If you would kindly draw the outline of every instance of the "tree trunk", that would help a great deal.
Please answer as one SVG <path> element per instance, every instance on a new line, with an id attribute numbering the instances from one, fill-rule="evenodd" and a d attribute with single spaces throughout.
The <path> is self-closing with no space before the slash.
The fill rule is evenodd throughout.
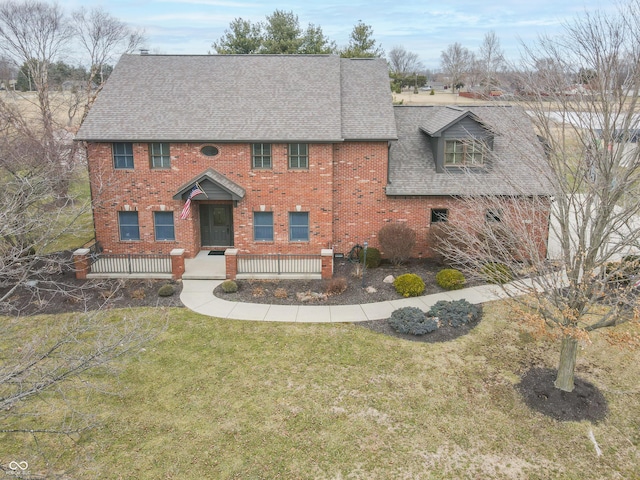
<path id="1" fill-rule="evenodd" d="M 569 336 L 565 336 L 562 340 L 560 359 L 556 381 L 554 383 L 555 387 L 566 392 L 571 392 L 574 388 L 574 374 L 578 348 L 578 340 Z"/>

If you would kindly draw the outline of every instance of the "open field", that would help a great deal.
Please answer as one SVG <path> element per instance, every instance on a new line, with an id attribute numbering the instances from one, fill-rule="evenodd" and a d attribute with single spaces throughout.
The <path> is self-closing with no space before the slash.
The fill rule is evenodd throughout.
<path id="1" fill-rule="evenodd" d="M 430 91 L 421 91 L 417 94 L 412 93 L 412 91 L 407 91 L 400 94 L 392 94 L 394 103 L 402 101 L 402 105 L 492 105 L 505 103 L 498 100 L 489 101 L 467 98 L 454 94 L 449 91 L 440 90 L 436 90 L 434 95 L 430 95 Z"/>
<path id="2" fill-rule="evenodd" d="M 0 461 L 26 460 L 31 474 L 45 472 L 45 458 L 54 461 L 54 471 L 68 470 L 72 478 L 200 479 L 255 478 L 397 479 L 456 478 L 500 479 L 595 478 L 640 478 L 640 365 L 638 353 L 610 347 L 598 336 L 579 353 L 577 375 L 599 387 L 609 402 L 609 414 L 602 423 L 558 422 L 528 409 L 515 388 L 521 375 L 531 367 L 555 367 L 559 345 L 538 341 L 519 329 L 505 303 L 487 304 L 483 321 L 469 334 L 447 343 L 429 344 L 384 336 L 353 324 L 276 324 L 221 320 L 203 317 L 183 309 L 169 309 L 169 327 L 152 345 L 123 361 L 120 379 L 97 374 L 88 380 L 119 395 L 94 393 L 76 395 L 81 408 L 95 412 L 102 426 L 82 435 L 77 442 L 40 435 L 40 446 L 51 447 L 49 457 L 38 454 L 32 437 L 0 436 Z M 157 319 L 158 309 L 110 311 L 112 316 L 138 314 Z M 26 329 L 37 328 L 60 317 L 22 318 Z M 599 457 L 589 435 L 591 431 L 603 453 Z M 18 347 L 0 344 L 4 352 Z"/>

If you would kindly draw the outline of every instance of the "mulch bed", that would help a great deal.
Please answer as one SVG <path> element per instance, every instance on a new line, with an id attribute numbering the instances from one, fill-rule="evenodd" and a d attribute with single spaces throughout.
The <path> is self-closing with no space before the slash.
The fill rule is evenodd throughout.
<path id="1" fill-rule="evenodd" d="M 330 295 L 324 300 L 320 300 L 305 304 L 320 305 L 350 305 L 395 300 L 402 298 L 396 291 L 392 284 L 382 281 L 389 275 L 396 277 L 405 273 L 413 273 L 418 275 L 424 280 L 426 287 L 424 294 L 430 294 L 446 292 L 446 290 L 438 286 L 435 281 L 436 274 L 445 267 L 431 260 L 421 259 L 413 259 L 401 266 L 396 266 L 383 262 L 379 267 L 365 270 L 365 286 L 372 286 L 377 290 L 373 293 L 367 292 L 363 285 L 362 278 L 355 276 L 356 266 L 348 261 L 335 261 L 333 282 L 342 277 L 346 282 L 346 290 L 339 294 Z M 214 290 L 215 295 L 228 301 L 283 305 L 298 305 L 303 304 L 296 298 L 296 293 L 310 292 L 325 293 L 331 286 L 331 280 L 236 280 L 239 288 L 236 293 L 226 293 L 219 287 Z M 482 283 L 478 281 L 469 281 L 466 286 L 478 285 Z M 286 298 L 282 295 L 286 291 Z"/>
<path id="2" fill-rule="evenodd" d="M 521 382 L 517 387 L 525 402 L 529 407 L 545 415 L 560 421 L 580 421 L 585 420 L 597 423 L 606 417 L 608 410 L 607 402 L 603 394 L 592 384 L 576 377 L 574 381 L 575 389 L 571 392 L 566 392 L 555 388 L 554 383 L 557 374 L 557 370 L 541 368 L 532 368 L 523 374 Z"/>
<path id="3" fill-rule="evenodd" d="M 13 316 L 91 311 L 108 308 L 122 308 L 156 306 L 167 307 L 182 307 L 179 297 L 182 287 L 181 282 L 172 282 L 165 280 L 137 279 L 125 280 L 121 279 L 77 280 L 71 264 L 71 252 L 60 253 L 61 258 L 58 267 L 48 272 L 41 272 L 26 283 L 18 287 L 0 307 L 0 315 L 9 315 Z M 158 292 L 159 288 L 166 283 L 172 283 L 176 293 L 168 297 L 159 297 Z M 0 297 L 10 290 L 10 286 L 0 287 Z"/>

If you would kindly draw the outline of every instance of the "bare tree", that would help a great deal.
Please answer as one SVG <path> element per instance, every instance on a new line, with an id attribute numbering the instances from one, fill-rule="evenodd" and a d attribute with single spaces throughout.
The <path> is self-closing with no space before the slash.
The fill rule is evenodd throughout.
<path id="1" fill-rule="evenodd" d="M 450 44 L 441 54 L 441 66 L 443 71 L 449 78 L 453 91 L 464 83 L 465 76 L 473 66 L 474 56 L 470 51 L 459 43 Z"/>
<path id="2" fill-rule="evenodd" d="M 481 81 L 487 93 L 498 88 L 500 84 L 499 73 L 505 68 L 505 62 L 504 53 L 501 48 L 499 39 L 494 31 L 490 31 L 485 34 L 479 50 L 478 59 L 482 79 Z"/>
<path id="3" fill-rule="evenodd" d="M 589 336 L 594 330 L 613 326 L 638 317 L 638 291 L 636 286 L 640 269 L 637 255 L 640 247 L 640 150 L 637 146 L 640 129 L 638 98 L 640 88 L 640 1 L 634 0 L 614 14 L 588 13 L 565 26 L 563 34 L 553 38 L 543 37 L 533 46 L 526 47 L 519 82 L 527 95 L 521 99 L 544 143 L 544 162 L 529 163 L 534 176 L 550 184 L 552 193 L 550 211 L 545 198 L 517 197 L 507 199 L 487 196 L 467 200 L 489 212 L 487 218 L 449 223 L 442 238 L 443 251 L 450 260 L 479 275 L 500 271 L 527 272 L 526 278 L 517 279 L 505 289 L 510 293 L 527 294 L 519 299 L 525 306 L 520 313 L 539 331 L 562 340 L 556 387 L 565 391 L 573 391 L 575 367 L 579 344 L 589 342 Z M 537 213 L 540 217 L 550 213 L 549 259 L 540 243 L 546 222 L 523 222 Z M 571 88 L 585 68 L 593 71 L 587 85 Z M 625 336 L 611 332 L 610 338 L 618 342 L 629 341 Z M 516 182 L 505 173 L 505 182 Z"/>
<path id="4" fill-rule="evenodd" d="M 403 46 L 395 46 L 388 54 L 388 60 L 391 72 L 402 77 L 413 74 L 423 69 L 424 67 L 420 61 L 417 54 L 412 52 L 408 52 Z"/>
<path id="5" fill-rule="evenodd" d="M 72 14 L 74 33 L 80 44 L 90 64 L 89 76 L 86 80 L 85 93 L 86 101 L 82 111 L 82 119 L 83 121 L 104 84 L 103 71 L 106 65 L 114 63 L 121 54 L 133 52 L 143 44 L 144 40 L 143 32 L 132 29 L 125 23 L 113 17 L 98 6 L 90 11 L 82 8 Z"/>
<path id="6" fill-rule="evenodd" d="M 53 138 L 54 125 L 49 95 L 48 82 L 48 73 L 49 67 L 62 52 L 71 36 L 72 31 L 62 11 L 59 6 L 32 0 L 26 0 L 22 2 L 7 2 L 0 4 L 0 48 L 5 56 L 11 59 L 18 68 L 25 64 L 38 96 L 38 104 L 40 111 L 44 135 L 49 139 Z"/>
<path id="7" fill-rule="evenodd" d="M 99 425 L 99 412 L 92 411 L 89 399 L 98 395 L 117 395 L 117 384 L 113 384 L 119 372 L 118 359 L 126 355 L 141 354 L 145 345 L 163 331 L 166 321 L 164 313 L 152 321 L 130 310 L 115 318 L 102 312 L 95 312 L 57 316 L 55 321 L 32 318 L 4 322 L 0 328 L 0 336 L 6 352 L 0 360 L 0 433 L 16 445 L 23 445 L 29 459 L 38 460 L 38 471 L 47 473 L 46 478 L 61 477 L 55 452 L 72 448 L 81 433 Z M 33 469 L 37 462 L 29 460 Z M 110 382 L 100 381 L 106 376 Z"/>

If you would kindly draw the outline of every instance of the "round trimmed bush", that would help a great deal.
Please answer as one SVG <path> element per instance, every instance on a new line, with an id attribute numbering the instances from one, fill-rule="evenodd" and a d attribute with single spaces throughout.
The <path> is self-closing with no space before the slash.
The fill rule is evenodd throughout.
<path id="1" fill-rule="evenodd" d="M 440 301 L 433 305 L 427 314 L 428 317 L 437 317 L 441 324 L 448 325 L 456 328 L 471 322 L 479 320 L 481 313 L 481 309 L 477 306 L 470 303 L 464 299 L 453 301 Z"/>
<path id="2" fill-rule="evenodd" d="M 366 257 L 366 268 L 376 268 L 380 265 L 381 261 L 381 255 L 380 250 L 374 247 L 368 247 Z M 362 249 L 359 254 L 359 259 L 360 263 L 364 263 L 364 249 Z"/>
<path id="3" fill-rule="evenodd" d="M 158 296 L 163 297 L 168 297 L 174 295 L 175 291 L 175 288 L 170 284 L 164 284 L 159 288 L 158 292 Z"/>
<path id="4" fill-rule="evenodd" d="M 436 282 L 439 286 L 448 290 L 454 290 L 463 288 L 466 282 L 464 275 L 458 270 L 454 269 L 443 269 L 436 274 Z"/>
<path id="5" fill-rule="evenodd" d="M 504 284 L 509 282 L 513 280 L 513 274 L 509 266 L 502 263 L 494 262 L 489 262 L 484 265 L 482 269 L 482 273 L 485 277 L 488 282 L 498 284 Z"/>
<path id="6" fill-rule="evenodd" d="M 234 293 L 238 291 L 238 286 L 236 282 L 232 280 L 224 280 L 226 281 L 222 282 L 220 286 L 222 290 L 226 293 Z"/>
<path id="7" fill-rule="evenodd" d="M 421 295 L 425 289 L 425 284 L 421 277 L 415 274 L 408 273 L 399 276 L 395 279 L 393 284 L 397 292 L 404 297 L 412 297 Z"/>
<path id="8" fill-rule="evenodd" d="M 390 325 L 396 332 L 404 334 L 421 335 L 435 331 L 438 328 L 439 324 L 437 320 L 433 318 L 427 318 L 422 310 L 416 307 L 404 307 L 394 311 L 388 321 Z"/>

